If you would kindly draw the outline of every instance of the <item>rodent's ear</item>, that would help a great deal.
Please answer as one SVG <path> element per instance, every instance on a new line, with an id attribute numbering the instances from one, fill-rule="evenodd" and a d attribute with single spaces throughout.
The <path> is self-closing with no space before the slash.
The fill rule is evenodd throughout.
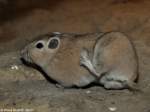
<path id="1" fill-rule="evenodd" d="M 47 45 L 49 49 L 55 49 L 59 47 L 60 41 L 59 37 L 54 37 L 50 38 Z"/>

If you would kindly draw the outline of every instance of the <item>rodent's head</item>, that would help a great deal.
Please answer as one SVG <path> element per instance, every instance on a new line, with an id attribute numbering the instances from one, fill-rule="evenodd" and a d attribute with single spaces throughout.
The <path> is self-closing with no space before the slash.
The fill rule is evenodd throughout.
<path id="1" fill-rule="evenodd" d="M 56 53 L 58 50 L 60 46 L 60 39 L 58 35 L 45 35 L 40 38 L 43 38 L 38 40 L 36 41 L 35 41 L 28 45 L 21 51 L 21 55 L 24 60 L 29 63 L 33 63 L 38 65 L 41 66 L 45 66 Z"/>

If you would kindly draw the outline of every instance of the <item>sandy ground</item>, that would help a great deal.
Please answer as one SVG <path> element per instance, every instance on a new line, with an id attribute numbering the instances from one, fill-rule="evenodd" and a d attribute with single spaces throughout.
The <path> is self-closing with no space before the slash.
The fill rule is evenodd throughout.
<path id="1" fill-rule="evenodd" d="M 0 112 L 3 109 L 24 109 L 24 112 L 28 109 L 28 111 L 32 112 L 150 112 L 150 43 L 150 0 L 90 0 L 61 0 L 54 1 L 52 0 L 15 0 L 11 1 L 7 0 L 0 0 L 0 63 Z M 20 62 L 18 51 L 24 46 L 29 43 L 29 41 L 36 37 L 37 35 L 53 31 L 66 32 L 75 32 L 79 33 L 100 31 L 104 32 L 109 31 L 115 31 L 113 30 L 123 32 L 129 36 L 135 45 L 139 59 L 139 68 L 140 76 L 138 85 L 143 91 L 143 93 L 134 93 L 127 90 L 106 90 L 99 86 L 95 86 L 83 89 L 75 89 L 77 88 L 68 89 L 58 88 L 53 84 L 46 81 L 40 72 L 31 68 L 27 67 Z"/>

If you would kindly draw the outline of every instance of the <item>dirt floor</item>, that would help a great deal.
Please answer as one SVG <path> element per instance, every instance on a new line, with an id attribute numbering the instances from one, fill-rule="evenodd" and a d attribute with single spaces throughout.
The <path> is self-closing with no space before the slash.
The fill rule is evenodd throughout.
<path id="1" fill-rule="evenodd" d="M 0 0 L 0 71 L 0 112 L 10 112 L 10 110 L 22 112 L 150 112 L 150 1 L 148 0 L 81 0 L 28 0 Z M 113 31 L 119 31 L 123 32 L 129 36 L 135 45 L 139 59 L 139 73 L 140 71 L 139 86 L 143 92 L 141 93 L 134 93 L 127 90 L 106 90 L 99 86 L 95 86 L 83 89 L 75 89 L 77 88 L 68 89 L 58 88 L 53 84 L 46 81 L 40 72 L 27 66 L 23 65 L 19 58 L 19 50 L 37 36 L 51 31 L 64 32 L 72 32 L 81 33 L 102 31 L 100 32 Z"/>

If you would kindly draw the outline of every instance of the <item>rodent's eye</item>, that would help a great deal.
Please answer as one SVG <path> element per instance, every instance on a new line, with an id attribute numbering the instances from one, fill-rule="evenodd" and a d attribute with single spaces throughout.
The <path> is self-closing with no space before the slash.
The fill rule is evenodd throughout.
<path id="1" fill-rule="evenodd" d="M 58 39 L 54 38 L 53 40 L 52 38 L 48 45 L 48 48 L 52 49 L 56 49 L 58 47 L 59 43 Z"/>
<path id="2" fill-rule="evenodd" d="M 40 49 L 44 47 L 43 43 L 40 42 L 36 44 L 36 48 Z"/>

